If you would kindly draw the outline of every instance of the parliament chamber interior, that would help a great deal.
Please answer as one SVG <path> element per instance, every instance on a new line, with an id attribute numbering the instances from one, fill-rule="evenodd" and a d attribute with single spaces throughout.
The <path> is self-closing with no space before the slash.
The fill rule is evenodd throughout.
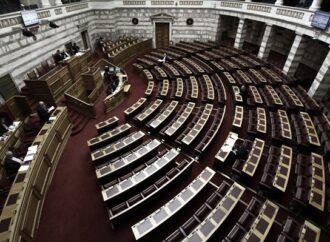
<path id="1" fill-rule="evenodd" d="M 330 33 L 328 25 L 330 14 L 330 2 L 326 0 L 122 0 L 5 0 L 0 2 L 0 202 L 0 241 L 75 242 L 90 241 L 131 242 L 136 241 L 243 242 L 319 242 L 330 241 Z"/>

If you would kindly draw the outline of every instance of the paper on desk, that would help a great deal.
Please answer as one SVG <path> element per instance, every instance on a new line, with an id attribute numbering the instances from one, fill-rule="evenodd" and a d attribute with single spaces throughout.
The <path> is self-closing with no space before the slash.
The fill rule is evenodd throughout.
<path id="1" fill-rule="evenodd" d="M 48 112 L 50 112 L 54 110 L 55 109 L 54 106 L 50 106 L 52 107 L 48 108 Z"/>
<path id="2" fill-rule="evenodd" d="M 34 145 L 29 147 L 28 148 L 28 153 L 30 151 L 36 153 L 37 151 L 38 145 Z"/>
<path id="3" fill-rule="evenodd" d="M 26 163 L 33 160 L 34 156 L 34 154 L 29 154 L 31 155 L 26 155 L 23 161 L 23 163 Z"/>
<path id="4" fill-rule="evenodd" d="M 29 164 L 23 164 L 25 165 L 21 165 L 18 171 L 21 172 L 27 171 L 29 167 Z"/>
<path id="5" fill-rule="evenodd" d="M 51 116 L 49 119 L 49 121 L 53 121 L 56 120 L 56 116 Z"/>

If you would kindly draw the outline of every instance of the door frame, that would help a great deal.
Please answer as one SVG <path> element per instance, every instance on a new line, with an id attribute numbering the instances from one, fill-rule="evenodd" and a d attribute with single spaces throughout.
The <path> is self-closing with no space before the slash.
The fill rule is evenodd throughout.
<path id="1" fill-rule="evenodd" d="M 171 41 L 171 30 L 170 23 L 166 22 L 154 22 L 154 41 L 153 48 L 156 48 L 157 47 L 156 43 L 157 45 L 156 40 L 156 28 L 157 24 L 168 24 L 169 38 L 169 44 Z"/>
<path id="2" fill-rule="evenodd" d="M 174 21 L 174 17 L 170 15 L 164 13 L 161 13 L 154 15 L 149 18 L 151 19 L 153 26 L 153 32 L 152 47 L 155 48 L 156 48 L 156 23 L 168 23 L 169 25 L 169 43 L 171 43 L 172 39 L 172 26 Z"/>

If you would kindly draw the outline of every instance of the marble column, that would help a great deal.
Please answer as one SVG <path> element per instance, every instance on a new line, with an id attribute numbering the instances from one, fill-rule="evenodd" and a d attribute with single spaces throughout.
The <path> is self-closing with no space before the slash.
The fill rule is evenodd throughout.
<path id="1" fill-rule="evenodd" d="M 51 5 L 49 0 L 41 0 L 41 4 L 43 8 L 48 7 L 52 6 Z"/>
<path id="2" fill-rule="evenodd" d="M 63 4 L 61 0 L 55 0 L 55 4 L 56 6 L 61 5 Z"/>
<path id="3" fill-rule="evenodd" d="M 267 60 L 270 51 L 273 43 L 274 30 L 272 26 L 273 25 L 266 25 L 263 36 L 261 44 L 259 49 L 258 56 L 261 59 Z"/>
<path id="4" fill-rule="evenodd" d="M 309 6 L 309 10 L 314 11 L 319 10 L 321 8 L 322 0 L 313 0 L 313 1 L 310 7 Z"/>
<path id="5" fill-rule="evenodd" d="M 325 97 L 330 88 L 330 51 L 329 51 L 325 59 L 310 88 L 308 92 L 309 95 L 318 100 L 320 100 Z"/>
<path id="6" fill-rule="evenodd" d="M 240 18 L 235 40 L 234 47 L 238 49 L 242 49 L 243 47 L 244 41 L 246 34 L 246 21 L 245 19 L 241 19 Z"/>
<path id="7" fill-rule="evenodd" d="M 307 42 L 307 41 L 306 37 L 299 33 L 296 33 L 296 35 L 292 45 L 289 53 L 287 59 L 283 68 L 283 72 L 289 76 L 294 76 L 298 67 L 298 66 L 302 59 L 306 48 Z"/>
<path id="8" fill-rule="evenodd" d="M 282 0 L 276 0 L 275 5 L 278 6 L 282 6 L 284 1 Z"/>

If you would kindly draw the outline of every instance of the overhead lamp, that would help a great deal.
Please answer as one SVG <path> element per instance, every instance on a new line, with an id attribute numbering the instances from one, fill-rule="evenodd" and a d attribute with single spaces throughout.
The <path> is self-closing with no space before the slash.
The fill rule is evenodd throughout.
<path id="1" fill-rule="evenodd" d="M 22 32 L 23 36 L 29 37 L 33 37 L 34 40 L 37 40 L 37 38 L 34 33 L 29 30 L 24 28 L 23 30 L 22 28 Z"/>
<path id="2" fill-rule="evenodd" d="M 54 28 L 59 28 L 59 26 L 55 23 L 51 21 L 49 21 L 49 27 Z"/>

